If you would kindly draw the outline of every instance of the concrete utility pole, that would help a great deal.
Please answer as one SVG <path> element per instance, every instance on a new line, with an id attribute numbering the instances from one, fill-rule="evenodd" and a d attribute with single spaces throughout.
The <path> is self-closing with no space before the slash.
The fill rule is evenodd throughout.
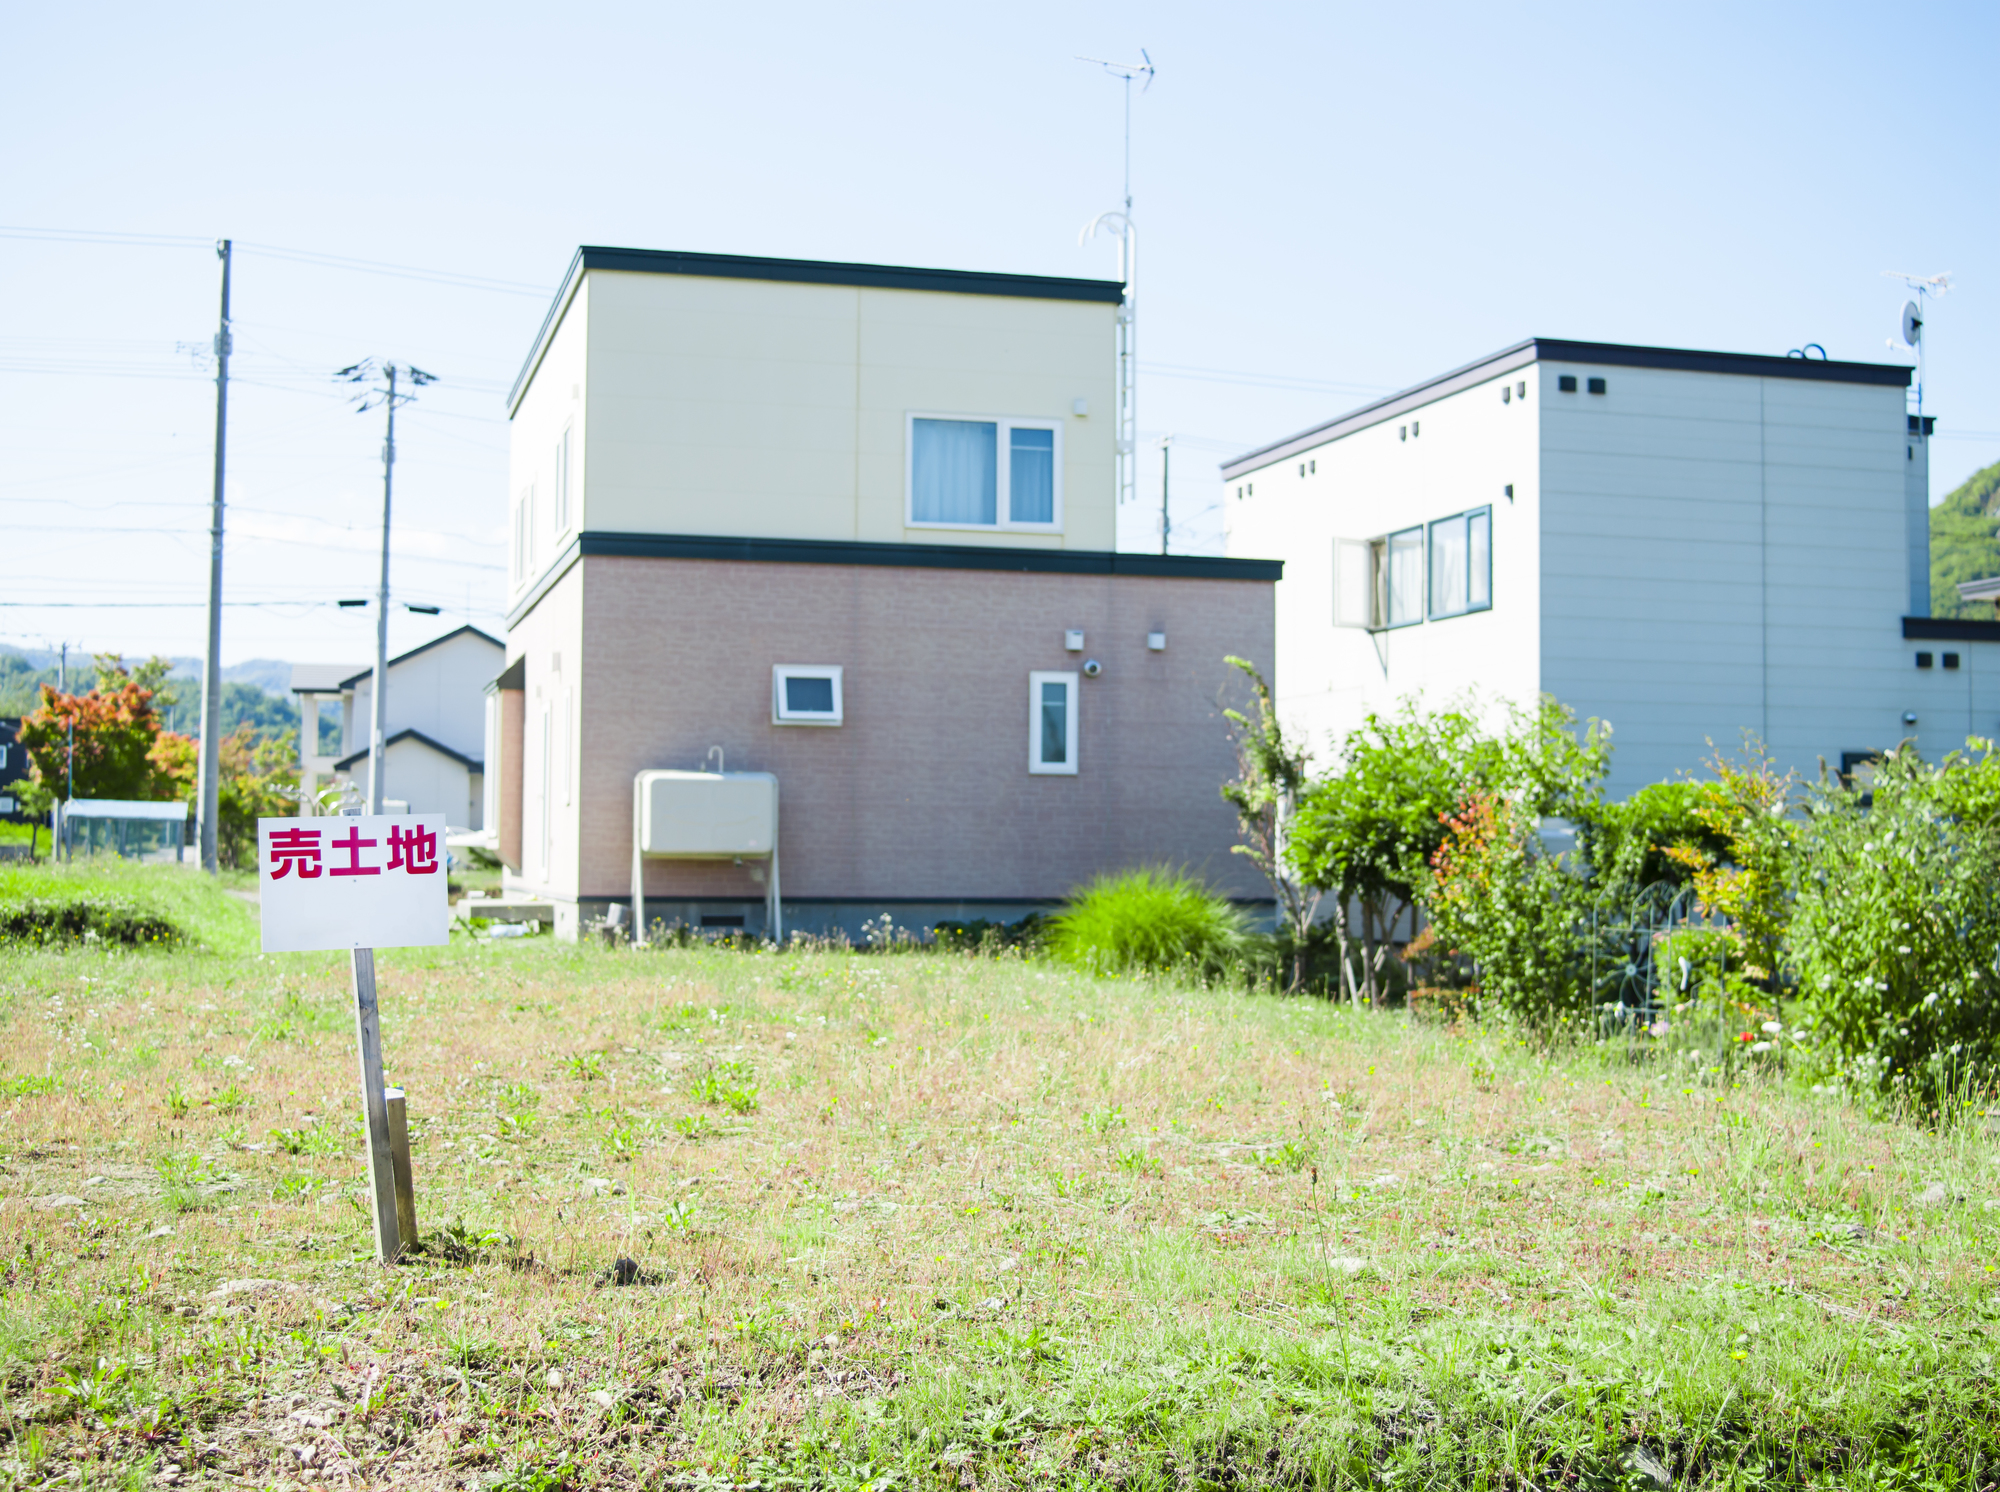
<path id="1" fill-rule="evenodd" d="M 231 240 L 222 240 L 216 249 L 222 264 L 220 323 L 214 346 L 218 371 L 211 530 L 211 565 L 207 617 L 208 628 L 200 721 L 197 813 L 201 866 L 210 875 L 218 871 L 219 760 L 221 700 L 220 662 L 228 369 L 231 350 L 230 311 Z"/>
<path id="2" fill-rule="evenodd" d="M 1169 435 L 1161 439 L 1162 463 L 1161 555 L 1167 555 L 1170 527 L 1169 507 L 1171 442 L 1173 437 Z"/>
<path id="3" fill-rule="evenodd" d="M 386 430 L 382 453 L 384 490 L 376 656 L 371 684 L 368 813 L 377 816 L 384 811 L 385 740 L 390 558 L 393 475 L 395 456 L 394 416 L 399 404 L 412 401 L 414 394 L 398 392 L 398 378 L 406 374 L 412 388 L 435 382 L 436 376 L 410 366 L 378 365 L 371 358 L 338 371 L 336 378 L 350 383 L 367 384 L 379 373 L 387 380 L 384 389 L 372 389 L 359 397 L 358 413 L 380 405 L 386 409 Z"/>
<path id="4" fill-rule="evenodd" d="M 69 859 L 66 838 L 62 833 L 64 816 L 68 801 L 73 794 L 74 738 L 74 708 L 67 709 L 67 725 L 65 767 L 65 785 L 63 799 L 58 805 L 54 832 L 58 837 L 63 859 Z M 67 696 L 67 644 L 66 640 L 61 646 L 59 661 L 59 692 Z"/>

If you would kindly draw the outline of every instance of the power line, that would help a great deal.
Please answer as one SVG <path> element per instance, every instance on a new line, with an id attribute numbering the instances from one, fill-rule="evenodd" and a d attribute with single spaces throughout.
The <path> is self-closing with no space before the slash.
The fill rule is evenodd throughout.
<path id="1" fill-rule="evenodd" d="M 322 267 L 335 268 L 446 285 L 548 299 L 554 295 L 553 287 L 495 278 L 322 253 L 238 240 L 234 248 L 265 257 Z M 138 234 L 79 229 L 0 225 L 0 238 L 45 242 L 63 242 L 133 247 L 208 248 L 214 239 L 178 235 Z"/>

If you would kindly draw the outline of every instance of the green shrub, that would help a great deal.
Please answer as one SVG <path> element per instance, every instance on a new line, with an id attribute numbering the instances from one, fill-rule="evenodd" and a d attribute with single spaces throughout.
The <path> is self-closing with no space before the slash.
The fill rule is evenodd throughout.
<path id="1" fill-rule="evenodd" d="M 98 943 L 134 946 L 171 946 L 184 942 L 184 935 L 172 922 L 127 904 L 96 897 L 59 901 L 43 899 L 30 900 L 0 912 L 0 942 L 17 942 L 40 946 L 56 946 L 79 943 Z"/>
<path id="2" fill-rule="evenodd" d="M 1935 768 L 1910 751 L 1897 751 L 1879 763 L 1871 784 L 1872 802 L 1833 781 L 1822 783 L 1809 801 L 1807 823 L 1798 845 L 1787 948 L 1811 1048 L 1856 1084 L 1905 1095 L 1920 1108 L 1934 1108 L 1943 1094 L 1992 1083 L 2000 1060 L 2000 840 L 1976 813 L 2000 788 L 2000 758 L 1953 753 Z"/>
<path id="3" fill-rule="evenodd" d="M 1141 868 L 1098 878 L 1076 893 L 1049 925 L 1047 950 L 1055 958 L 1099 974 L 1183 969 L 1214 973 L 1242 951 L 1247 938 L 1243 914 L 1189 875 L 1162 868 Z"/>
<path id="4" fill-rule="evenodd" d="M 1578 825 L 1584 853 L 1594 875 L 1630 857 L 1634 879 L 1642 886 L 1664 881 L 1678 886 L 1689 883 L 1691 867 L 1666 853 L 1671 846 L 1688 845 L 1718 860 L 1728 856 L 1728 838 L 1716 830 L 1699 812 L 1710 792 L 1703 783 L 1681 781 L 1656 783 L 1640 789 L 1624 801 L 1592 804 Z"/>

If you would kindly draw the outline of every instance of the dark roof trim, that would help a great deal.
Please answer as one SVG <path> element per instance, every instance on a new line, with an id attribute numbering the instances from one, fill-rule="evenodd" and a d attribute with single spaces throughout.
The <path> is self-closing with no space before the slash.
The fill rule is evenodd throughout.
<path id="1" fill-rule="evenodd" d="M 493 680 L 491 689 L 498 691 L 525 691 L 526 656 L 524 655 L 516 659 Z"/>
<path id="2" fill-rule="evenodd" d="M 384 750 L 406 740 L 412 740 L 464 765 L 472 771 L 484 773 L 483 762 L 468 756 L 412 728 L 399 731 L 384 742 Z M 364 749 L 334 762 L 334 771 L 349 771 L 353 765 L 367 759 L 369 752 Z"/>
<path id="3" fill-rule="evenodd" d="M 1898 387 L 1908 387 L 1913 370 L 1902 366 L 1586 342 L 1534 337 L 1221 464 L 1222 478 L 1230 480 L 1484 382 L 1516 368 L 1539 362 L 1658 369 Z"/>
<path id="4" fill-rule="evenodd" d="M 580 558 L 602 556 L 843 565 L 1128 577 L 1275 582 L 1283 577 L 1283 561 L 1206 556 L 1165 556 L 1140 553 L 929 544 L 587 532 L 574 539 L 546 576 L 507 616 L 510 628 L 523 618 L 563 573 Z"/>
<path id="5" fill-rule="evenodd" d="M 592 246 L 582 246 L 575 255 L 506 403 L 511 417 L 576 286 L 585 272 L 594 269 L 641 273 L 741 279 L 1119 304 L 1125 296 L 1122 282 L 943 269 Z"/>
<path id="6" fill-rule="evenodd" d="M 1902 618 L 1902 635 L 1907 640 L 2000 642 L 2000 620 L 1988 620 L 1933 617 L 1907 617 Z"/>
<path id="7" fill-rule="evenodd" d="M 490 644 L 504 654 L 505 648 L 504 643 L 470 624 L 466 624 L 416 647 L 399 656 L 388 660 L 388 666 L 392 668 L 429 650 L 442 645 L 462 635 L 470 633 Z M 372 677 L 373 669 L 371 665 L 341 681 L 337 687 L 344 689 L 355 686 L 363 679 Z"/>

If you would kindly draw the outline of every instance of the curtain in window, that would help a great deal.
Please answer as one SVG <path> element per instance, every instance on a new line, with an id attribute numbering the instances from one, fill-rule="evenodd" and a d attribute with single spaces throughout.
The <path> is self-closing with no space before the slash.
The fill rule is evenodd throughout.
<path id="1" fill-rule="evenodd" d="M 1054 434 L 1052 430 L 1015 427 L 1010 432 L 1010 521 L 1014 523 L 1054 523 Z"/>
<path id="2" fill-rule="evenodd" d="M 1483 609 L 1491 606 L 1491 513 L 1483 511 L 1468 516 L 1468 609 Z"/>
<path id="3" fill-rule="evenodd" d="M 1041 724 L 1040 760 L 1042 765 L 1064 765 L 1067 759 L 1067 721 L 1068 687 L 1063 682 L 1045 681 L 1041 684 L 1040 718 Z"/>
<path id="4" fill-rule="evenodd" d="M 997 431 L 992 422 L 917 419 L 913 421 L 912 452 L 912 521 L 993 525 L 997 522 Z"/>
<path id="5" fill-rule="evenodd" d="M 1389 626 L 1422 621 L 1424 612 L 1424 531 L 1420 527 L 1391 535 L 1389 542 Z"/>
<path id="6" fill-rule="evenodd" d="M 1467 533 L 1465 516 L 1458 516 L 1433 523 L 1430 528 L 1430 615 L 1440 617 L 1459 615 L 1467 609 Z"/>

